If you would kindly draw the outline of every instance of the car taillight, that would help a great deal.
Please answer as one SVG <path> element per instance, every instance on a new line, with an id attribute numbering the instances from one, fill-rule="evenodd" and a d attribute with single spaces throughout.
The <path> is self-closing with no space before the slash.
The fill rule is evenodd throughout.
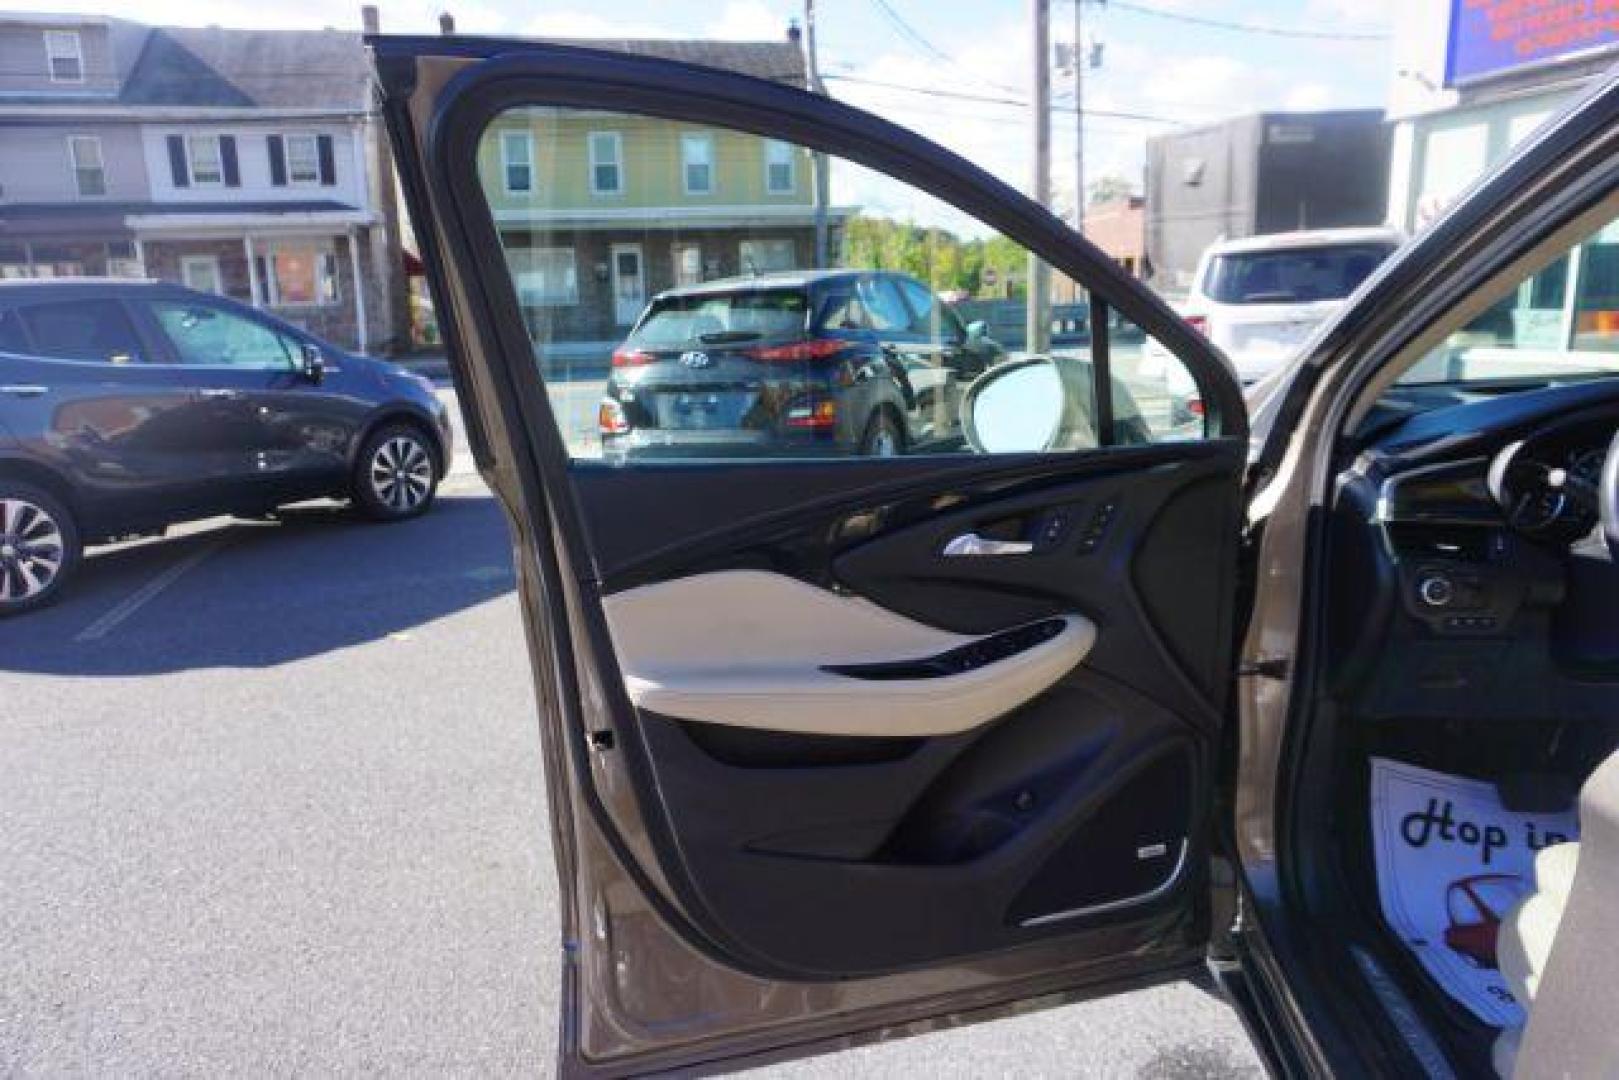
<path id="1" fill-rule="evenodd" d="M 629 421 L 620 403 L 610 398 L 604 398 L 599 405 L 598 414 L 598 428 L 603 435 L 617 435 L 627 433 L 630 429 Z"/>
<path id="2" fill-rule="evenodd" d="M 830 338 L 826 339 L 815 339 L 778 346 L 758 347 L 747 350 L 745 355 L 754 360 L 769 363 L 805 362 L 828 359 L 849 348 L 852 342 Z"/>
<path id="3" fill-rule="evenodd" d="M 1200 417 L 1205 416 L 1205 411 L 1204 404 L 1200 397 L 1191 397 L 1185 402 L 1188 412 L 1195 416 Z"/>
<path id="4" fill-rule="evenodd" d="M 614 368 L 641 366 L 653 362 L 656 358 L 651 352 L 641 349 L 623 345 L 612 353 L 611 363 Z"/>
<path id="5" fill-rule="evenodd" d="M 837 407 L 835 399 L 825 397 L 801 398 L 791 404 L 786 413 L 786 427 L 804 430 L 823 430 L 835 428 L 837 420 Z"/>
<path id="6" fill-rule="evenodd" d="M 1207 315 L 1186 315 L 1185 320 L 1190 327 L 1204 336 L 1208 336 L 1209 328 L 1208 324 L 1209 322 Z"/>

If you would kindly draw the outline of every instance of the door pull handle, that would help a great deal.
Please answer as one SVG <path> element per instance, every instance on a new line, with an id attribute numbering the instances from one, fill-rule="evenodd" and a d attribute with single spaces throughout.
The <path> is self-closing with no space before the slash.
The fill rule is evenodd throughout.
<path id="1" fill-rule="evenodd" d="M 9 384 L 0 386 L 0 392 L 11 396 L 24 398 L 41 396 L 49 392 L 50 388 L 44 385 L 32 384 Z"/>
<path id="2" fill-rule="evenodd" d="M 1032 553 L 1035 545 L 1032 541 L 987 539 L 979 536 L 975 533 L 969 533 L 952 538 L 944 547 L 941 553 L 946 557 L 965 557 L 1026 555 Z"/>

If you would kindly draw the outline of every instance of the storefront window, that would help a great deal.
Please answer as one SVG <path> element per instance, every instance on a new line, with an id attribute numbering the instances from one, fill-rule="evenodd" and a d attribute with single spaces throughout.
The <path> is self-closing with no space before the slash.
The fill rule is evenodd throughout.
<path id="1" fill-rule="evenodd" d="M 1519 282 L 1512 291 L 1460 328 L 1402 378 L 1407 384 L 1476 382 L 1610 373 L 1619 365 L 1619 277 L 1619 222 L 1602 229 L 1537 273 Z"/>
<path id="2" fill-rule="evenodd" d="M 548 247 L 544 248 L 511 248 L 507 250 L 507 258 L 521 302 L 526 306 L 549 306 L 570 305 L 578 302 L 578 285 L 575 253 L 571 247 Z"/>

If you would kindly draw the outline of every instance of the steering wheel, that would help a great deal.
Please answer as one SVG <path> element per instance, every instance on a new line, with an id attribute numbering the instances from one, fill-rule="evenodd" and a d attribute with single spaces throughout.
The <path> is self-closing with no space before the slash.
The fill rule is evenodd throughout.
<path id="1" fill-rule="evenodd" d="M 1619 560 L 1619 430 L 1615 435 L 1609 446 L 1601 475 L 1599 499 L 1601 527 L 1609 549 L 1615 560 Z"/>

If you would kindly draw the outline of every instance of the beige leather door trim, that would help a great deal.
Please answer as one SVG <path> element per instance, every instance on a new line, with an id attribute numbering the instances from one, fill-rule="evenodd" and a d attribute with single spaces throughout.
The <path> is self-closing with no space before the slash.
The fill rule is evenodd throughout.
<path id="1" fill-rule="evenodd" d="M 969 731 L 1009 712 L 1043 692 L 1084 660 L 1097 638 L 1095 625 L 1080 615 L 1066 615 L 1060 633 L 1011 657 L 968 672 L 928 679 L 866 680 L 828 672 L 823 667 L 923 659 L 978 640 L 920 624 L 857 597 L 843 596 L 785 576 L 761 571 L 721 571 L 633 589 L 606 597 L 604 609 L 631 699 L 638 708 L 679 719 L 782 732 L 851 736 L 944 736 Z"/>

